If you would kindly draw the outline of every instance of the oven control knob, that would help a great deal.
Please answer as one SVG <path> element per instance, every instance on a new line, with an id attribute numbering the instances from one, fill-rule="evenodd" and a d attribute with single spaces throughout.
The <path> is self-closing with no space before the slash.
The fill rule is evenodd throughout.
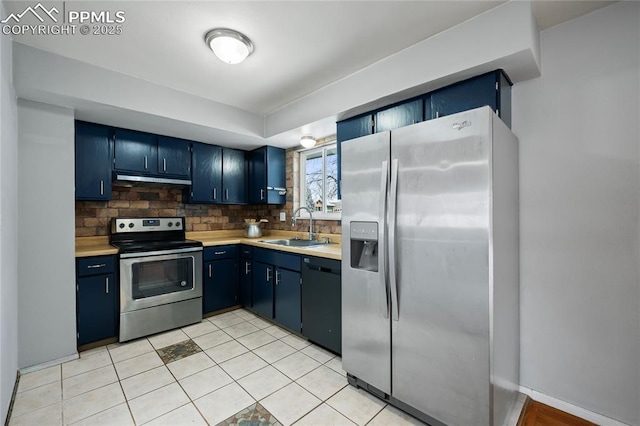
<path id="1" fill-rule="evenodd" d="M 121 229 L 125 227 L 125 224 L 124 223 L 120 223 L 119 226 L 120 230 Z"/>
<path id="2" fill-rule="evenodd" d="M 168 222 L 167 226 L 170 227 L 174 226 L 173 225 L 173 223 L 172 222 Z"/>
<path id="3" fill-rule="evenodd" d="M 181 222 L 175 222 L 175 226 L 178 227 L 182 226 L 181 225 Z"/>
<path id="4" fill-rule="evenodd" d="M 133 228 L 134 227 L 134 223 L 129 223 L 128 227 L 129 225 L 129 228 Z"/>

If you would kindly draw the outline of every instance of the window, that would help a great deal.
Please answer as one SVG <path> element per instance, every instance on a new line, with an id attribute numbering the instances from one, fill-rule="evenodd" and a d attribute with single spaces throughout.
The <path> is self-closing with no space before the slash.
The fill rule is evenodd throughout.
<path id="1" fill-rule="evenodd" d="M 301 178 L 300 187 L 300 205 L 308 208 L 314 212 L 314 217 L 329 219 L 340 219 L 341 205 L 340 200 L 337 199 L 338 193 L 337 169 L 338 165 L 337 150 L 336 144 L 328 144 L 306 151 L 300 152 L 300 174 Z"/>

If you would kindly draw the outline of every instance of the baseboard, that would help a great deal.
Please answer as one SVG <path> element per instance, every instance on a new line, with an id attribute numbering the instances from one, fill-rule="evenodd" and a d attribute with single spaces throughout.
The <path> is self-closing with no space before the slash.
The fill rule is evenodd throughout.
<path id="1" fill-rule="evenodd" d="M 79 358 L 79 354 L 75 353 L 58 359 L 35 365 L 19 369 L 21 375 L 40 370 L 66 362 L 77 359 Z"/>
<path id="2" fill-rule="evenodd" d="M 614 426 L 629 426 L 629 425 L 583 408 L 570 403 L 542 393 L 532 389 L 521 386 L 519 388 L 519 392 L 528 396 L 535 401 L 539 402 L 594 423 L 599 425 Z"/>
<path id="3" fill-rule="evenodd" d="M 16 377 L 11 398 L 9 405 L 4 423 L 5 426 L 9 426 L 9 422 L 11 418 L 13 407 L 19 384 L 20 374 L 19 372 L 16 372 Z"/>

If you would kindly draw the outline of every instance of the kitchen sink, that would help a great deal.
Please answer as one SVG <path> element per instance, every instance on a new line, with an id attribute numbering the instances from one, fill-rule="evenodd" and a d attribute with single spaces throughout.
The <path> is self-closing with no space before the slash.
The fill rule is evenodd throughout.
<path id="1" fill-rule="evenodd" d="M 284 246 L 295 247 L 309 247 L 323 245 L 334 244 L 334 243 L 315 240 L 306 240 L 294 238 L 290 239 L 268 240 L 262 240 L 259 242 Z"/>

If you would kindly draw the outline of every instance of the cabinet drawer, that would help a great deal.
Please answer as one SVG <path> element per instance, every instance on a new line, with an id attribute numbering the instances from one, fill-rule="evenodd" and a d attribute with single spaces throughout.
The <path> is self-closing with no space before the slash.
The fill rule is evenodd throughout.
<path id="1" fill-rule="evenodd" d="M 242 245 L 240 249 L 240 251 L 241 257 L 246 258 L 251 258 L 253 253 L 253 247 L 244 245 Z"/>
<path id="2" fill-rule="evenodd" d="M 281 252 L 274 250 L 258 248 L 254 248 L 253 253 L 253 261 L 261 262 L 294 271 L 300 271 L 300 256 Z"/>
<path id="3" fill-rule="evenodd" d="M 203 258 L 205 262 L 206 261 L 222 259 L 233 258 L 237 257 L 238 253 L 238 247 L 235 245 L 225 245 L 227 246 L 222 246 L 208 247 L 204 248 Z"/>
<path id="4" fill-rule="evenodd" d="M 77 258 L 77 274 L 79 277 L 84 276 L 112 273 L 115 271 L 115 263 L 116 261 L 115 256 L 102 256 L 98 257 Z"/>

